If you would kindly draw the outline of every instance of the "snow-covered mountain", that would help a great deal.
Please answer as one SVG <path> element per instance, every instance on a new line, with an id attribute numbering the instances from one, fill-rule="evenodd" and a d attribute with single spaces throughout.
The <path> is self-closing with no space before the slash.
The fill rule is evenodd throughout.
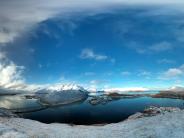
<path id="1" fill-rule="evenodd" d="M 70 90 L 79 90 L 86 91 L 83 87 L 76 84 L 70 83 L 72 84 L 55 84 L 47 87 L 46 89 L 48 90 L 57 91 Z"/>
<path id="2" fill-rule="evenodd" d="M 179 86 L 176 86 L 172 87 L 169 89 L 170 91 L 179 92 L 184 91 L 184 87 Z"/>
<path id="3" fill-rule="evenodd" d="M 107 93 L 114 93 L 114 92 L 118 93 L 131 92 L 140 92 L 149 91 L 149 89 L 148 88 L 138 87 L 135 87 L 131 88 L 113 88 L 105 89 L 104 91 Z"/>

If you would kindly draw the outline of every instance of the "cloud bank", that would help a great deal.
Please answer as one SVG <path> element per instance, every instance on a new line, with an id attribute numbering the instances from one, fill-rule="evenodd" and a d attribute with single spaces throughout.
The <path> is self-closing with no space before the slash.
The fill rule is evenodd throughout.
<path id="1" fill-rule="evenodd" d="M 51 0 L 53 1 L 46 0 L 48 1 L 42 0 L 30 0 L 32 1 L 18 0 L 14 1 L 10 0 L 2 0 L 0 3 L 0 43 L 6 43 L 11 42 L 17 37 L 26 31 L 27 31 L 38 23 L 53 17 L 59 14 L 61 17 L 73 13 L 85 10 L 85 11 L 89 11 L 93 13 L 109 12 L 109 7 L 124 5 L 183 5 L 184 1 L 182 0 L 177 0 L 173 1 L 163 0 L 162 1 L 158 0 L 151 1 L 141 0 L 136 0 L 132 1 L 126 0 L 113 0 L 109 1 L 105 0 L 98 1 L 100 0 L 87 0 L 89 1 L 81 0 Z"/>

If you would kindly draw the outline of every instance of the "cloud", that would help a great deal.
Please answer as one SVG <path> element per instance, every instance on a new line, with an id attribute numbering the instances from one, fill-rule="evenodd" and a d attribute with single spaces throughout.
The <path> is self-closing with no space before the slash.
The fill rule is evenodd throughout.
<path id="1" fill-rule="evenodd" d="M 87 76 L 93 76 L 97 73 L 93 72 L 85 72 L 84 75 Z"/>
<path id="2" fill-rule="evenodd" d="M 162 52 L 166 51 L 171 50 L 174 48 L 170 43 L 165 41 L 166 42 L 161 42 L 157 44 L 150 46 L 149 49 L 150 50 L 154 52 Z"/>
<path id="3" fill-rule="evenodd" d="M 92 80 L 91 79 L 90 84 L 96 85 L 100 85 L 108 82 L 107 80 Z"/>
<path id="4" fill-rule="evenodd" d="M 21 66 L 17 66 L 12 62 L 5 63 L 4 61 L 0 61 L 0 87 L 2 87 L 7 88 L 16 86 L 24 83 L 24 78 L 22 77 L 22 73 L 24 69 L 25 68 Z"/>
<path id="5" fill-rule="evenodd" d="M 106 84 L 110 81 L 106 80 L 102 80 L 98 79 L 100 80 L 92 80 L 88 83 L 90 84 L 87 84 L 86 88 L 90 91 L 96 91 L 98 88 L 98 90 L 102 90 L 109 84 Z"/>
<path id="6" fill-rule="evenodd" d="M 145 70 L 141 71 L 140 72 L 138 75 L 139 76 L 150 76 L 151 74 L 151 72 L 147 71 L 143 71 Z"/>
<path id="7" fill-rule="evenodd" d="M 157 61 L 159 64 L 172 64 L 176 63 L 176 61 L 169 59 L 163 58 L 165 59 L 161 59 Z"/>
<path id="8" fill-rule="evenodd" d="M 121 75 L 126 76 L 132 75 L 130 74 L 132 73 L 128 71 L 125 71 L 121 72 Z"/>
<path id="9" fill-rule="evenodd" d="M 163 52 L 170 51 L 173 49 L 174 49 L 175 46 L 170 43 L 166 41 L 161 41 L 163 42 L 159 42 L 152 45 L 145 45 L 147 46 L 139 44 L 135 42 L 131 42 L 128 46 L 129 48 L 134 49 L 137 53 L 142 54 L 146 54 L 159 53 Z"/>
<path id="10" fill-rule="evenodd" d="M 164 73 L 164 75 L 166 78 L 170 78 L 177 77 L 183 75 L 183 71 L 180 69 L 174 68 L 172 68 L 168 70 Z"/>
<path id="11" fill-rule="evenodd" d="M 146 79 L 150 79 L 152 75 L 152 73 L 148 71 L 144 70 L 140 70 L 140 72 L 138 74 L 139 77 L 144 77 Z"/>
<path id="12" fill-rule="evenodd" d="M 132 1 L 126 0 L 114 0 L 110 1 L 104 0 L 87 0 L 89 1 L 81 0 L 51 0 L 53 1 L 45 0 L 30 0 L 32 1 L 18 0 L 14 1 L 10 0 L 1 0 L 0 5 L 0 43 L 5 43 L 12 42 L 14 39 L 30 29 L 36 25 L 36 24 L 53 17 L 57 15 L 61 16 L 67 16 L 72 13 L 76 13 L 80 11 L 90 11 L 90 14 L 97 13 L 110 12 L 110 7 L 112 7 L 122 5 L 174 5 L 178 5 L 179 9 L 183 9 L 180 6 L 184 4 L 183 0 L 177 0 L 173 1 L 163 0 L 162 1 L 156 0 L 152 1 L 152 2 L 144 0 L 136 0 Z M 85 12 L 83 13 L 87 13 L 89 12 Z"/>
<path id="13" fill-rule="evenodd" d="M 160 79 L 177 79 L 184 76 L 184 65 L 179 66 L 181 67 L 175 68 L 171 68 L 166 71 L 162 73 Z"/>
<path id="14" fill-rule="evenodd" d="M 105 55 L 98 54 L 94 53 L 95 52 L 91 49 L 84 49 L 81 51 L 80 58 L 83 59 L 93 59 L 99 61 L 106 60 L 108 57 Z"/>

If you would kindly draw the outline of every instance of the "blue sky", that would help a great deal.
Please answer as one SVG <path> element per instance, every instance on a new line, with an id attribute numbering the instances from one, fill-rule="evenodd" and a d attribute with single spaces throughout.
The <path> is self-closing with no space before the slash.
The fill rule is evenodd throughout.
<path id="1" fill-rule="evenodd" d="M 99 88 L 124 87 L 146 87 L 150 88 L 169 87 L 176 85 L 184 85 L 184 65 L 183 59 L 184 45 L 184 16 L 183 11 L 168 6 L 156 5 L 138 5 L 120 5 L 105 8 L 105 10 L 99 11 L 94 9 L 91 11 L 81 10 L 66 12 L 59 12 L 55 15 L 37 22 L 30 26 L 26 26 L 26 30 L 22 31 L 20 35 L 11 41 L 0 43 L 2 53 L 6 53 L 6 58 L 18 67 L 23 67 L 21 73 L 26 83 L 31 84 L 39 84 L 70 83 L 72 82 L 86 86 Z"/>

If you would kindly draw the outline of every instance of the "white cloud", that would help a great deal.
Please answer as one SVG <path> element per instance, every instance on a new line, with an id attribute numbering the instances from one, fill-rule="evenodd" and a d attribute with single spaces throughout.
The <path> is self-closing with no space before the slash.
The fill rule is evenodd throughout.
<path id="1" fill-rule="evenodd" d="M 12 62 L 8 63 L 2 63 L 4 62 L 0 60 L 0 87 L 2 87 L 7 88 L 16 86 L 24 83 L 24 80 L 22 76 L 22 72 L 24 68 L 19 66 L 17 66 L 13 63 Z"/>
<path id="2" fill-rule="evenodd" d="M 80 58 L 85 59 L 93 59 L 98 61 L 105 60 L 108 58 L 106 55 L 102 55 L 94 53 L 95 52 L 91 49 L 84 49 L 81 51 Z"/>
<path id="3" fill-rule="evenodd" d="M 169 42 L 165 41 L 162 41 L 151 45 L 147 45 L 138 43 L 138 42 L 133 41 L 131 42 L 126 46 L 136 51 L 137 53 L 142 54 L 146 54 L 159 53 L 173 50 L 173 49 L 176 47 Z"/>
<path id="4" fill-rule="evenodd" d="M 141 73 L 138 74 L 138 76 L 150 76 L 151 74 L 151 72 L 143 70 L 139 72 Z"/>
<path id="5" fill-rule="evenodd" d="M 87 76 L 94 76 L 95 74 L 95 72 L 85 72 L 84 75 Z"/>
<path id="6" fill-rule="evenodd" d="M 171 68 L 166 71 L 162 73 L 160 79 L 177 79 L 183 76 L 184 76 L 184 65 L 179 66 L 181 67 L 175 68 Z"/>
<path id="7" fill-rule="evenodd" d="M 159 64 L 174 64 L 176 61 L 169 59 L 163 58 L 165 59 L 161 59 L 157 61 Z"/>
<path id="8" fill-rule="evenodd" d="M 151 72 L 144 70 L 140 70 L 140 72 L 138 74 L 139 77 L 144 77 L 146 79 L 150 79 L 152 74 Z"/>
<path id="9" fill-rule="evenodd" d="M 91 79 L 90 84 L 95 85 L 99 85 L 109 82 L 106 80 L 92 80 Z"/>
<path id="10" fill-rule="evenodd" d="M 173 46 L 168 42 L 160 42 L 160 43 L 150 46 L 149 49 L 150 50 L 154 52 L 162 52 L 170 50 L 174 49 L 173 48 Z"/>
<path id="11" fill-rule="evenodd" d="M 121 75 L 126 76 L 132 75 L 130 74 L 132 73 L 128 71 L 125 71 L 121 72 Z"/>
<path id="12" fill-rule="evenodd" d="M 174 68 L 170 68 L 172 69 L 167 70 L 164 74 L 165 77 L 169 78 L 173 77 L 177 77 L 181 75 L 183 75 L 183 71 L 180 69 Z"/>

